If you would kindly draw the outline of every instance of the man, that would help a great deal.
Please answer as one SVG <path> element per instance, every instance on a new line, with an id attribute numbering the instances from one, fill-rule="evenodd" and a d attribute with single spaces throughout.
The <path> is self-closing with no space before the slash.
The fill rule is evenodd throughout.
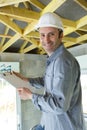
<path id="1" fill-rule="evenodd" d="M 31 85 L 38 88 L 43 87 L 45 88 L 45 94 L 43 95 L 32 93 L 29 89 L 25 88 L 18 88 L 18 92 L 19 92 L 21 98 L 25 100 L 27 99 L 31 99 L 36 108 L 38 108 L 41 112 L 42 110 L 42 116 L 41 120 L 40 125 L 36 130 L 41 130 L 41 128 L 45 130 L 85 130 L 84 125 L 83 117 L 82 104 L 82 100 L 80 80 L 80 68 L 78 63 L 76 59 L 67 51 L 62 42 L 63 35 L 63 31 L 64 31 L 62 23 L 60 19 L 56 14 L 48 12 L 41 17 L 36 27 L 40 34 L 40 39 L 42 46 L 47 53 L 48 54 L 46 72 L 44 78 L 32 78 L 26 79 L 26 78 L 23 80 L 29 81 Z"/>

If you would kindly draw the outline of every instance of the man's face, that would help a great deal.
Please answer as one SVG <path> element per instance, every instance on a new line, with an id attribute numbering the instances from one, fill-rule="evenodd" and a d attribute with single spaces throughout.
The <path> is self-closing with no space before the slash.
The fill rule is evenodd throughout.
<path id="1" fill-rule="evenodd" d="M 51 55 L 56 48 L 61 44 L 62 38 L 62 34 L 60 37 L 59 34 L 59 30 L 57 28 L 51 27 L 43 27 L 39 29 L 40 37 L 40 39 L 42 46 L 48 54 L 49 55 Z"/>

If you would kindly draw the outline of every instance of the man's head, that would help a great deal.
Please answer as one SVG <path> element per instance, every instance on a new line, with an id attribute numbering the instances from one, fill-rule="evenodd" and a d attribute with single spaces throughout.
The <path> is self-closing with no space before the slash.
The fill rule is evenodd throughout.
<path id="1" fill-rule="evenodd" d="M 39 20 L 38 24 L 36 25 L 36 29 L 39 31 L 40 35 L 40 39 L 42 46 L 48 54 L 49 55 L 51 55 L 56 49 L 61 44 L 63 35 L 63 26 L 62 22 L 59 17 L 59 16 L 53 13 L 49 12 L 47 13 L 46 13 L 42 16 L 41 17 Z"/>

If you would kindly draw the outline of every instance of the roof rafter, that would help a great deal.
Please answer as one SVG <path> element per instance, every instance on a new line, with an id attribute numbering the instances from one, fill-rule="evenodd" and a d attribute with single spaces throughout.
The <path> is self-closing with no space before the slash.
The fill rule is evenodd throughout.
<path id="1" fill-rule="evenodd" d="M 25 53 L 34 49 L 38 46 L 35 45 L 33 44 L 28 47 L 24 49 L 19 51 L 19 52 L 24 53 Z"/>
<path id="2" fill-rule="evenodd" d="M 86 25 L 87 25 L 87 15 L 85 16 L 80 19 L 76 21 L 77 27 L 77 29 L 82 27 Z"/>
<path id="3" fill-rule="evenodd" d="M 18 33 L 22 33 L 22 31 L 17 24 L 14 23 L 10 18 L 6 16 L 0 15 L 0 22 L 4 24 L 6 26 L 13 30 L 13 31 Z"/>
<path id="4" fill-rule="evenodd" d="M 77 3 L 86 10 L 87 10 L 87 1 L 85 0 L 73 0 Z"/>
<path id="5" fill-rule="evenodd" d="M 26 0 L 4 0 L 6 1 L 1 0 L 0 3 L 0 7 L 10 5 L 17 4 L 18 3 L 28 1 Z"/>
<path id="6" fill-rule="evenodd" d="M 0 51 L 2 52 L 7 49 L 7 48 L 13 44 L 14 44 L 14 42 L 18 40 L 21 36 L 21 34 L 20 36 L 17 32 L 6 44 L 1 47 Z"/>
<path id="7" fill-rule="evenodd" d="M 86 25 L 87 25 L 87 16 L 84 16 L 84 17 L 76 21 L 72 22 L 71 27 L 69 27 L 65 28 L 64 32 L 64 36 L 69 34 L 81 28 Z M 67 21 L 66 23 L 68 24 Z"/>
<path id="8" fill-rule="evenodd" d="M 81 36 L 76 39 L 76 43 L 80 43 L 86 40 L 87 40 L 87 34 L 85 34 Z"/>
<path id="9" fill-rule="evenodd" d="M 25 9 L 17 7 L 9 6 L 5 6 L 7 7 L 1 7 L 0 10 L 0 14 L 5 15 L 6 15 L 13 18 L 18 20 L 27 22 L 31 22 L 38 19 L 40 17 L 39 13 L 34 11 L 30 11 L 27 9 Z"/>
<path id="10" fill-rule="evenodd" d="M 68 37 L 64 37 L 63 39 L 63 43 L 64 42 L 76 43 L 76 38 Z"/>
<path id="11" fill-rule="evenodd" d="M 61 6 L 66 0 L 53 0 L 42 10 L 41 15 L 47 12 L 53 12 Z"/>
<path id="12" fill-rule="evenodd" d="M 29 2 L 37 8 L 41 10 L 45 8 L 45 5 L 44 5 L 40 2 L 37 0 L 29 0 Z"/>
<path id="13" fill-rule="evenodd" d="M 70 47 L 70 46 L 78 44 L 78 43 L 83 44 L 83 41 L 87 40 L 87 34 L 83 34 L 85 35 L 82 35 L 77 38 L 72 38 L 66 37 L 62 40 L 66 43 L 64 43 L 65 47 Z"/>
<path id="14" fill-rule="evenodd" d="M 81 30 L 85 32 L 87 32 L 87 26 L 84 26 L 78 29 Z"/>
<path id="15" fill-rule="evenodd" d="M 3 37 L 0 43 L 1 47 L 3 45 L 5 41 L 5 37 Z M 5 30 L 4 34 L 6 35 L 8 33 L 9 29 L 10 28 L 6 27 Z"/>
<path id="16" fill-rule="evenodd" d="M 34 30 L 34 28 L 38 21 L 35 21 L 30 24 L 28 24 L 28 25 L 24 30 L 23 35 L 25 35 L 29 33 Z"/>

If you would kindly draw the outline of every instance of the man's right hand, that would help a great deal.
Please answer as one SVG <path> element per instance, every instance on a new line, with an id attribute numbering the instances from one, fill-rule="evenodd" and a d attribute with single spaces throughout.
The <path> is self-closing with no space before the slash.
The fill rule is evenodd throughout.
<path id="1" fill-rule="evenodd" d="M 25 88 L 20 88 L 22 87 L 18 88 L 17 89 L 17 90 L 21 99 L 24 100 L 32 99 L 32 91 L 31 93 L 30 89 L 23 87 Z"/>

